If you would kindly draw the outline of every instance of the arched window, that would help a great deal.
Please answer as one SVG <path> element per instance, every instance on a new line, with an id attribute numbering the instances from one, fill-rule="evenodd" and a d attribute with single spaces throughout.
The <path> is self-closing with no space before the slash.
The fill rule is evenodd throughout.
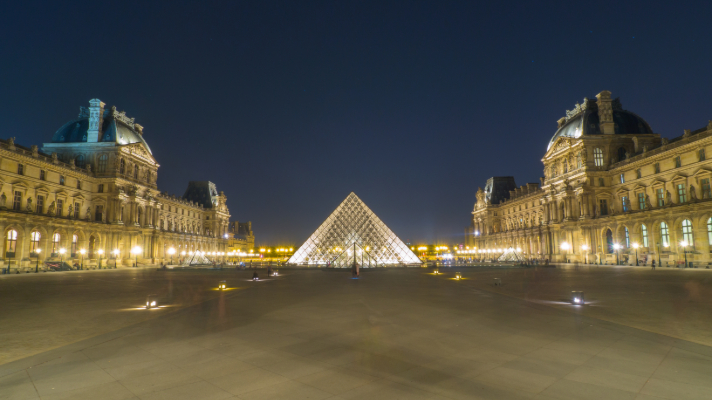
<path id="1" fill-rule="evenodd" d="M 40 248 L 40 239 L 41 235 L 39 231 L 35 231 L 31 232 L 30 253 L 32 254 L 36 254 L 38 249 Z"/>
<path id="2" fill-rule="evenodd" d="M 595 148 L 594 151 L 594 162 L 595 166 L 603 166 L 603 152 L 601 148 Z"/>
<path id="3" fill-rule="evenodd" d="M 607 252 L 609 253 L 613 253 L 613 235 L 611 230 L 609 228 L 606 232 L 606 238 Z"/>
<path id="4" fill-rule="evenodd" d="M 97 171 L 102 173 L 106 172 L 106 170 L 108 159 L 108 155 L 104 154 L 103 154 L 99 157 L 98 162 Z"/>
<path id="5" fill-rule="evenodd" d="M 78 247 L 78 235 L 74 234 L 72 237 L 71 252 L 72 257 L 76 256 L 77 251 Z"/>
<path id="6" fill-rule="evenodd" d="M 643 247 L 648 247 L 648 234 L 646 225 L 642 225 L 641 228 L 641 234 L 643 243 Z"/>
<path id="7" fill-rule="evenodd" d="M 119 169 L 120 174 L 124 174 L 125 172 L 125 160 L 122 158 L 120 161 L 120 171 Z"/>
<path id="8" fill-rule="evenodd" d="M 660 226 L 660 230 L 661 240 L 663 247 L 669 247 L 669 233 L 668 226 L 665 222 L 661 222 Z"/>
<path id="9" fill-rule="evenodd" d="M 85 164 L 85 159 L 84 155 L 78 155 L 75 159 L 75 164 L 77 167 L 84 168 Z"/>
<path id="10" fill-rule="evenodd" d="M 60 241 L 61 237 L 59 233 L 54 233 L 52 239 L 52 253 L 54 254 L 58 253 L 58 252 L 60 245 Z"/>
<path id="11" fill-rule="evenodd" d="M 620 147 L 618 150 L 618 160 L 616 161 L 620 161 L 625 160 L 626 153 L 626 149 L 624 147 Z"/>
<path id="12" fill-rule="evenodd" d="M 689 219 L 685 219 L 682 223 L 682 232 L 683 240 L 688 243 L 686 244 L 689 246 L 694 246 L 694 239 L 692 229 L 692 224 L 690 220 Z"/>
<path id="13" fill-rule="evenodd" d="M 625 244 L 626 248 L 628 248 L 630 247 L 629 232 L 628 228 L 626 227 L 624 227 L 625 239 Z"/>
<path id="14" fill-rule="evenodd" d="M 16 230 L 12 229 L 8 231 L 6 245 L 6 250 L 7 256 L 12 257 L 14 257 L 16 249 L 17 241 L 18 234 Z"/>
<path id="15" fill-rule="evenodd" d="M 708 236 L 708 240 L 711 245 L 712 243 L 712 218 L 709 218 L 707 221 Z"/>

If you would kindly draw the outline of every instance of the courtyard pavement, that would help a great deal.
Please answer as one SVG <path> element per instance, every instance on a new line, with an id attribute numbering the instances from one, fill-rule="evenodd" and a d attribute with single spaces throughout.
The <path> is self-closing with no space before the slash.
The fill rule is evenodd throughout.
<path id="1" fill-rule="evenodd" d="M 568 269 L 540 268 L 499 270 L 440 268 L 442 275 L 432 275 L 432 269 L 392 269 L 362 270 L 361 279 L 351 279 L 348 271 L 282 269 L 279 277 L 251 282 L 251 271 L 178 271 L 116 270 L 0 276 L 0 399 L 511 399 L 712 399 L 712 320 L 712 271 L 627 269 L 582 267 Z M 572 290 L 583 290 L 589 304 L 579 307 L 566 304 Z M 140 309 L 148 293 L 156 293 L 163 308 L 152 310 Z M 232 289 L 224 292 L 214 290 L 223 278 Z M 494 277 L 502 278 L 503 287 L 492 286 Z M 455 270 L 462 272 L 464 280 L 453 280 Z"/>

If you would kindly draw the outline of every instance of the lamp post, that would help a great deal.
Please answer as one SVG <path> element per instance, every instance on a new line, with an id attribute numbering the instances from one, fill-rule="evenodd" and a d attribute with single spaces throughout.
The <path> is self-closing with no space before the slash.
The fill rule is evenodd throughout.
<path id="1" fill-rule="evenodd" d="M 138 260 L 137 262 L 138 256 L 142 250 L 140 246 L 136 246 L 132 248 L 131 253 L 135 255 L 135 269 L 138 265 Z"/>
<path id="2" fill-rule="evenodd" d="M 171 257 L 171 266 L 173 263 L 173 255 L 174 255 L 176 251 L 174 247 L 170 247 L 167 252 Z"/>
<path id="3" fill-rule="evenodd" d="M 61 248 L 59 249 L 60 257 L 60 269 L 63 262 L 63 256 L 66 252 L 66 250 L 65 248 Z"/>
<path id="4" fill-rule="evenodd" d="M 636 264 L 636 266 L 639 266 L 638 255 L 637 250 L 638 252 L 639 244 L 637 243 L 633 243 L 632 246 L 635 250 Z"/>
<path id="5" fill-rule="evenodd" d="M 684 258 L 685 262 L 684 267 L 686 268 L 688 267 L 686 253 L 686 248 L 689 244 L 686 240 L 682 240 L 680 243 L 680 245 L 683 249 L 684 253 Z"/>
<path id="6" fill-rule="evenodd" d="M 581 249 L 585 256 L 585 260 L 584 260 L 587 265 L 588 263 L 588 254 L 589 246 L 585 244 L 583 244 L 582 246 L 581 244 Z"/>
<path id="7" fill-rule="evenodd" d="M 104 252 L 104 250 L 102 249 L 98 249 L 97 252 L 99 255 L 99 269 L 101 269 L 102 265 L 102 256 Z"/>
<path id="8" fill-rule="evenodd" d="M 83 270 L 83 258 L 86 253 L 86 250 L 82 248 L 83 249 L 80 249 L 81 258 L 80 269 Z"/>
<path id="9" fill-rule="evenodd" d="M 658 262 L 658 267 L 662 268 L 661 262 L 660 247 L 660 243 L 657 243 L 656 246 L 657 246 Z"/>
<path id="10" fill-rule="evenodd" d="M 36 259 L 36 273 L 38 273 L 39 257 L 41 250 L 42 249 L 39 248 L 35 249 Z"/>
<path id="11" fill-rule="evenodd" d="M 119 249 L 114 249 L 113 252 L 115 259 L 115 269 L 117 269 L 117 265 L 118 257 L 120 253 Z"/>
<path id="12" fill-rule="evenodd" d="M 568 262 L 566 255 L 566 253 L 571 247 L 569 243 L 565 241 L 563 242 L 562 242 L 560 246 L 561 248 L 564 252 L 564 257 L 566 262 Z"/>
<path id="13" fill-rule="evenodd" d="M 614 243 L 613 246 L 614 252 L 615 250 L 616 258 L 616 265 L 619 265 L 619 259 L 618 250 L 619 250 L 621 246 L 617 243 Z"/>
<path id="14" fill-rule="evenodd" d="M 184 249 L 180 254 L 183 260 L 185 259 L 185 258 L 186 253 Z"/>

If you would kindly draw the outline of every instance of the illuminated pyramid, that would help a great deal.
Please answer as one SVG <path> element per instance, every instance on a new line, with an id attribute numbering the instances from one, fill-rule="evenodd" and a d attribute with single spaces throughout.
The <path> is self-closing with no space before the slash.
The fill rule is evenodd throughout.
<path id="1" fill-rule="evenodd" d="M 405 265 L 420 265 L 421 261 L 356 195 L 352 192 L 294 254 L 289 260 L 288 264 L 345 267 L 349 267 L 356 263 L 361 267 L 367 267 Z"/>

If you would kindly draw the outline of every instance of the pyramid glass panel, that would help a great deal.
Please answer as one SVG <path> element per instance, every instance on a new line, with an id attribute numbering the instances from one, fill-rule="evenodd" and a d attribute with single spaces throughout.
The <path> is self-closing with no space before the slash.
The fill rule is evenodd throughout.
<path id="1" fill-rule="evenodd" d="M 403 265 L 420 265 L 421 261 L 356 195 L 352 192 L 297 251 L 289 260 L 288 264 L 345 267 L 351 267 L 355 261 L 360 267 L 367 267 Z"/>

